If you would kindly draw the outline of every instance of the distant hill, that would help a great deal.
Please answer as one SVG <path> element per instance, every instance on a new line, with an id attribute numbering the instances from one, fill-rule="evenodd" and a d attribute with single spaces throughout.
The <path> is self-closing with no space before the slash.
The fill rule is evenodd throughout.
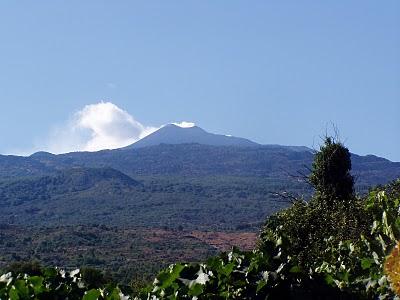
<path id="1" fill-rule="evenodd" d="M 127 149 L 131 149 L 158 145 L 163 144 L 183 144 L 194 143 L 206 145 L 223 146 L 233 146 L 252 147 L 260 145 L 247 139 L 236 137 L 210 133 L 197 126 L 183 128 L 174 124 L 170 124 L 163 127 L 158 130 L 126 148 Z"/>

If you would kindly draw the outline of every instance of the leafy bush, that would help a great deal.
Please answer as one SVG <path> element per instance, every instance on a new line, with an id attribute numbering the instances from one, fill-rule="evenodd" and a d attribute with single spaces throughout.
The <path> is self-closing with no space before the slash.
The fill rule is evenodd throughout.
<path id="1" fill-rule="evenodd" d="M 20 300 L 31 299 L 74 299 L 93 300 L 97 299 L 102 300 L 113 300 L 130 299 L 121 293 L 120 289 L 114 285 L 106 285 L 101 288 L 89 288 L 83 281 L 81 272 L 77 270 L 69 272 L 59 269 L 48 268 L 43 271 L 43 275 L 39 276 L 32 276 L 25 274 L 14 274 L 10 272 L 5 274 L 0 277 L 0 299 Z"/>
<path id="2" fill-rule="evenodd" d="M 326 138 L 325 143 L 316 154 L 309 180 L 315 189 L 315 195 L 307 202 L 301 199 L 294 202 L 292 206 L 280 212 L 268 219 L 261 233 L 260 238 L 259 248 L 263 249 L 264 241 L 270 231 L 278 231 L 280 235 L 285 237 L 290 244 L 289 255 L 296 257 L 301 268 L 306 270 L 324 260 L 325 240 L 329 237 L 332 243 L 349 240 L 358 239 L 360 235 L 367 233 L 370 221 L 365 213 L 363 200 L 358 198 L 354 194 L 354 181 L 350 174 L 351 166 L 350 154 L 347 148 L 330 138 Z"/>
<path id="3" fill-rule="evenodd" d="M 400 179 L 387 187 L 389 194 L 383 189 L 377 189 L 371 192 L 366 199 L 365 206 L 365 213 L 371 217 L 370 231 L 365 235 L 361 235 L 358 240 L 340 242 L 339 244 L 328 243 L 325 253 L 329 253 L 331 263 L 325 261 L 314 271 L 324 274 L 327 283 L 338 287 L 344 290 L 348 290 L 353 292 L 360 296 L 372 298 L 378 297 L 381 299 L 391 299 L 395 296 L 393 286 L 398 284 L 395 277 L 390 276 L 389 268 L 387 263 L 385 271 L 385 263 L 388 256 L 388 261 L 394 263 L 396 258 L 389 256 L 391 250 L 396 246 L 397 242 L 400 238 L 400 212 L 399 208 L 400 200 L 399 194 L 389 192 L 394 189 L 400 190 Z M 393 284 L 389 284 L 392 280 Z"/>
<path id="4" fill-rule="evenodd" d="M 160 273 L 156 278 L 152 286 L 142 293 L 142 299 L 149 297 L 155 297 L 155 299 L 265 299 L 266 295 L 285 295 L 288 291 L 290 279 L 292 272 L 296 272 L 296 269 L 291 267 L 291 263 L 284 263 L 278 252 L 275 256 L 255 250 L 252 252 L 244 252 L 234 249 L 232 251 L 210 259 L 205 264 L 175 264 Z"/>

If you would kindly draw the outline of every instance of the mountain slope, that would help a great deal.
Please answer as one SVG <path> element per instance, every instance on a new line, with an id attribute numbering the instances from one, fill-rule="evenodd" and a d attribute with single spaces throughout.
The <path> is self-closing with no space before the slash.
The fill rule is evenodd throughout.
<path id="1" fill-rule="evenodd" d="M 152 146 L 163 144 L 182 144 L 193 143 L 218 146 L 245 146 L 247 147 L 258 146 L 260 145 L 247 139 L 210 133 L 196 126 L 185 128 L 180 127 L 173 124 L 169 124 L 135 143 L 125 148 L 127 149 L 131 149 Z"/>

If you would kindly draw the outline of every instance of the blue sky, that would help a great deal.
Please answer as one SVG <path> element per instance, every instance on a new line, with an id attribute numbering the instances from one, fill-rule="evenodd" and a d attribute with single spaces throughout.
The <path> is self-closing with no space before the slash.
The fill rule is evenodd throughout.
<path id="1" fill-rule="evenodd" d="M 113 109 L 125 118 L 131 116 L 146 128 L 155 128 L 172 121 L 191 121 L 211 132 L 242 136 L 262 143 L 315 146 L 333 122 L 339 128 L 341 136 L 352 152 L 363 154 L 373 153 L 400 162 L 400 1 L 158 1 L 4 1 L 0 3 L 0 153 L 26 153 L 56 143 L 60 132 L 68 131 L 77 113 L 85 110 L 85 106 L 103 101 L 114 103 Z"/>

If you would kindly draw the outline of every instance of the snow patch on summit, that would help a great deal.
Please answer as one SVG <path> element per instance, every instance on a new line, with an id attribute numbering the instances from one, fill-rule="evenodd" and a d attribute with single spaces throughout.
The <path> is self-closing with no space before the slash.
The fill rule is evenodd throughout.
<path id="1" fill-rule="evenodd" d="M 181 122 L 174 122 L 170 124 L 172 124 L 182 128 L 191 128 L 196 126 L 195 123 L 191 122 L 183 121 Z"/>

